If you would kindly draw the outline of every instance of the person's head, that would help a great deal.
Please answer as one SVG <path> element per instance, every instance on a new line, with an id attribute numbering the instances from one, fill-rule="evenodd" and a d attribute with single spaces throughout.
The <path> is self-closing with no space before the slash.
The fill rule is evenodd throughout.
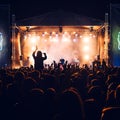
<path id="1" fill-rule="evenodd" d="M 37 54 L 38 57 L 42 57 L 42 52 L 40 51 L 38 51 Z"/>
<path id="2" fill-rule="evenodd" d="M 85 116 L 83 115 L 85 114 L 84 111 L 84 107 L 82 99 L 80 95 L 77 90 L 78 89 L 73 88 L 69 88 L 65 90 L 64 90 L 61 95 L 60 98 L 60 106 L 58 107 L 60 111 L 59 110 L 59 114 L 62 119 L 63 120 L 69 119 L 70 120 L 74 120 L 72 119 L 79 120 L 83 120 Z"/>

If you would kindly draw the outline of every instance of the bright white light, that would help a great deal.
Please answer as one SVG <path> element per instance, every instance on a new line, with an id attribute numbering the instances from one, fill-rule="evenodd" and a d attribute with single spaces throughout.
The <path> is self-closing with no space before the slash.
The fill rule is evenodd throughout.
<path id="1" fill-rule="evenodd" d="M 54 30 L 52 33 L 53 34 L 55 34 Z"/>
<path id="2" fill-rule="evenodd" d="M 52 37 L 50 34 L 49 38 L 51 39 Z"/>
<path id="3" fill-rule="evenodd" d="M 58 34 L 56 32 L 56 37 L 58 37 Z"/>
<path id="4" fill-rule="evenodd" d="M 77 37 L 78 35 L 76 32 L 75 36 Z"/>
<path id="5" fill-rule="evenodd" d="M 68 42 L 68 39 L 64 37 L 62 40 L 64 42 Z"/>
<path id="6" fill-rule="evenodd" d="M 36 47 L 34 45 L 32 48 L 32 51 L 35 51 Z"/>
<path id="7" fill-rule="evenodd" d="M 82 35 L 80 35 L 80 38 L 82 38 Z"/>
<path id="8" fill-rule="evenodd" d="M 77 42 L 77 39 L 73 39 L 73 42 Z"/>
<path id="9" fill-rule="evenodd" d="M 36 39 L 35 38 L 31 38 L 31 42 L 34 43 L 36 42 Z"/>
<path id="10" fill-rule="evenodd" d="M 24 37 L 25 41 L 27 38 L 26 34 Z"/>
<path id="11" fill-rule="evenodd" d="M 77 33 L 75 32 L 74 30 L 73 34 Z"/>
<path id="12" fill-rule="evenodd" d="M 83 50 L 85 51 L 89 51 L 89 46 L 84 46 Z"/>
<path id="13" fill-rule="evenodd" d="M 29 41 L 30 39 L 31 43 L 36 43 L 37 41 L 37 39 L 38 41 L 40 37 L 38 36 L 32 36 L 28 38 Z"/>
<path id="14" fill-rule="evenodd" d="M 44 32 L 44 34 L 47 34 L 47 32 Z"/>
<path id="15" fill-rule="evenodd" d="M 58 39 L 55 37 L 54 37 L 49 40 L 52 42 L 58 42 Z"/>
<path id="16" fill-rule="evenodd" d="M 66 30 L 64 33 L 65 34 L 67 34 Z"/>
<path id="17" fill-rule="evenodd" d="M 89 37 L 84 37 L 83 40 L 84 42 L 88 43 L 89 41 Z"/>
<path id="18" fill-rule="evenodd" d="M 85 60 L 89 60 L 89 55 L 87 53 L 84 57 Z"/>

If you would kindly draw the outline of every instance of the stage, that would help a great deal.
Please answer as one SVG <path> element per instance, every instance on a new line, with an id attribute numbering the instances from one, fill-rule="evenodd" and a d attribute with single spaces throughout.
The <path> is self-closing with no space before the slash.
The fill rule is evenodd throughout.
<path id="1" fill-rule="evenodd" d="M 46 18 L 46 14 L 42 16 L 38 16 L 37 18 L 33 18 L 22 20 L 17 23 L 13 23 L 12 36 L 12 68 L 17 67 L 26 66 L 26 61 L 29 60 L 30 65 L 34 65 L 32 54 L 36 47 L 43 53 L 47 53 L 47 60 L 43 63 L 47 64 L 51 64 L 54 61 L 59 62 L 60 59 L 64 59 L 68 61 L 70 63 L 79 63 L 79 66 L 86 64 L 90 65 L 96 58 L 99 54 L 101 60 L 106 57 L 105 54 L 106 54 L 105 45 L 105 29 L 104 22 L 95 19 L 91 19 L 87 17 L 81 16 L 72 13 L 57 11 L 59 12 L 48 13 Z M 55 16 L 57 17 L 52 17 Z M 74 16 L 73 18 L 71 17 Z"/>

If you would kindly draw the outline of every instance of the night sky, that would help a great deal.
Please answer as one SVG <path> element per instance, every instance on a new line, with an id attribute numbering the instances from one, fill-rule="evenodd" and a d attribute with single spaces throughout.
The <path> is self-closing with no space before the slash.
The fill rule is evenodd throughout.
<path id="1" fill-rule="evenodd" d="M 82 15 L 90 17 L 97 19 L 105 20 L 104 19 L 106 11 L 108 14 L 110 11 L 110 3 L 116 3 L 116 4 L 120 3 L 119 0 L 18 0 L 1 0 L 0 3 L 1 4 L 9 4 L 10 6 L 11 11 L 10 12 L 11 14 L 15 14 L 16 18 L 16 20 L 18 20 L 30 17 L 38 16 L 45 13 L 54 11 L 58 10 L 62 10 L 70 12 L 73 12 Z"/>

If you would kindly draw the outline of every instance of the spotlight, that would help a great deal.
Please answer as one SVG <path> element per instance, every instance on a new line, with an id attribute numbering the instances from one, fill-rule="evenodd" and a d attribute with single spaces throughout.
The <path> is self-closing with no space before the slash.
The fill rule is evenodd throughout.
<path id="1" fill-rule="evenodd" d="M 90 27 L 90 32 L 94 31 L 93 30 L 93 26 Z"/>
<path id="2" fill-rule="evenodd" d="M 26 32 L 29 32 L 30 31 L 30 27 L 28 26 L 26 26 Z"/>

